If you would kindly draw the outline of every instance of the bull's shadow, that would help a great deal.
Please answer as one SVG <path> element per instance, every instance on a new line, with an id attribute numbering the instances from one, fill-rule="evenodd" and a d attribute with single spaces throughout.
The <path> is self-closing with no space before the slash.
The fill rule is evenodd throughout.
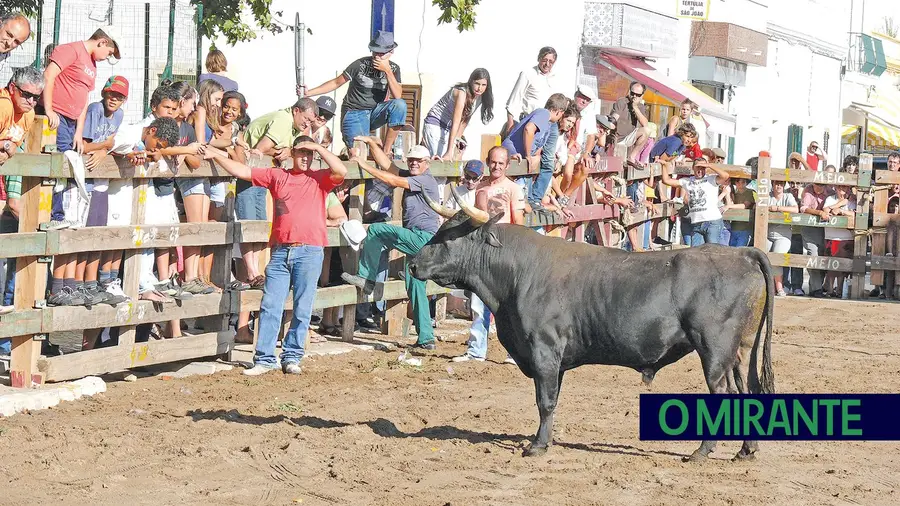
<path id="1" fill-rule="evenodd" d="M 532 436 L 523 434 L 496 433 L 468 430 L 446 425 L 426 427 L 414 432 L 403 432 L 391 421 L 383 418 L 362 422 L 349 423 L 307 415 L 294 417 L 281 414 L 270 416 L 263 416 L 242 414 L 237 410 L 189 410 L 185 415 L 195 421 L 220 419 L 229 422 L 261 426 L 270 424 L 285 423 L 300 427 L 308 427 L 316 429 L 324 429 L 346 427 L 353 425 L 366 425 L 378 436 L 386 438 L 421 438 L 431 440 L 463 440 L 473 444 L 487 443 L 510 451 L 524 450 Z M 682 458 L 688 455 L 666 451 L 646 450 L 629 445 L 596 442 L 592 443 L 575 443 L 554 441 L 554 446 L 583 451 L 644 457 L 656 455 Z"/>

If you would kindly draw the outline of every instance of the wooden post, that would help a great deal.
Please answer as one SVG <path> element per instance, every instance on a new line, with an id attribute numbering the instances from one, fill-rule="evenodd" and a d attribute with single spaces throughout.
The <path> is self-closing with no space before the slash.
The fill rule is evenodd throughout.
<path id="1" fill-rule="evenodd" d="M 767 238 L 769 215 L 769 205 L 771 185 L 771 159 L 761 153 L 758 159 L 757 178 L 757 194 L 758 198 L 753 215 L 753 232 L 754 234 L 753 245 L 764 252 L 768 252 Z"/>
<path id="2" fill-rule="evenodd" d="M 16 311 L 33 309 L 36 300 L 44 299 L 47 279 L 47 264 L 41 262 L 38 256 L 17 257 L 14 304 Z M 40 356 L 41 345 L 35 334 L 11 337 L 12 350 L 11 354 L 10 375 L 11 386 L 17 388 L 29 388 L 34 384 L 43 384 L 43 375 L 38 372 L 37 362 Z M 22 193 L 19 223 L 19 233 L 36 231 L 40 223 L 49 221 L 50 217 L 52 196 L 52 186 L 42 186 L 42 178 L 24 176 L 22 180 Z M 52 163 L 62 163 L 62 154 L 52 159 Z"/>
<path id="3" fill-rule="evenodd" d="M 407 313 L 408 299 L 387 301 L 384 319 L 382 323 L 382 332 L 387 335 L 399 335 L 402 331 L 402 324 Z M 403 254 L 395 250 L 390 253 L 389 260 L 389 277 L 394 278 L 398 277 L 399 273 L 405 269 L 405 260 Z M 402 220 L 402 214 L 403 206 L 402 202 L 403 188 L 395 188 L 392 200 L 392 215 L 391 219 L 395 221 Z"/>
<path id="4" fill-rule="evenodd" d="M 215 246 L 207 246 L 213 250 L 213 261 L 209 281 L 223 290 L 223 296 L 229 297 L 231 313 L 236 314 L 240 311 L 240 292 L 226 290 L 232 279 L 232 265 L 233 243 L 235 235 L 234 230 L 234 210 L 236 191 L 236 183 L 232 178 L 225 179 L 226 195 L 221 220 L 228 224 L 226 231 L 227 236 L 231 238 L 228 243 Z M 231 314 L 219 314 L 201 319 L 204 333 L 228 331 Z M 233 337 L 223 358 L 230 361 L 230 356 L 234 345 Z"/>
<path id="5" fill-rule="evenodd" d="M 362 221 L 365 197 L 365 180 L 361 179 L 348 191 L 348 219 Z M 356 309 L 356 304 L 344 305 L 343 313 L 342 340 L 346 342 L 352 342 L 354 338 Z M 343 271 L 351 274 L 357 274 L 360 254 L 348 246 L 340 248 Z M 367 144 L 358 141 L 354 146 L 359 152 L 359 158 L 365 160 L 368 156 Z"/>
<path id="6" fill-rule="evenodd" d="M 865 192 L 871 196 L 871 184 L 873 176 L 872 164 L 873 156 L 867 153 L 860 156 L 857 188 L 859 188 L 857 198 L 864 201 L 861 207 L 857 207 L 854 225 L 854 259 L 849 296 L 853 299 L 861 299 L 865 297 L 865 287 L 866 263 L 869 223 L 870 198 L 861 198 Z M 885 211 L 887 201 L 885 192 L 876 192 L 884 195 Z M 884 247 L 884 236 L 880 234 L 876 237 L 882 238 L 882 247 Z"/>
<path id="7" fill-rule="evenodd" d="M 131 299 L 133 308 L 139 299 L 139 286 L 142 256 L 142 249 L 130 249 L 125 251 L 125 258 L 123 272 L 123 290 L 126 296 Z M 133 183 L 133 203 L 131 219 L 132 225 L 138 226 L 144 224 L 144 218 L 148 191 L 154 191 L 152 187 L 148 184 L 150 180 L 146 178 L 134 178 Z M 134 325 L 120 327 L 118 342 L 118 346 L 122 352 L 123 356 L 127 356 L 132 350 L 135 341 L 136 329 Z M 146 168 L 141 166 L 138 170 L 146 174 Z"/>
<path id="8" fill-rule="evenodd" d="M 874 199 L 870 209 L 875 216 L 887 213 L 888 207 L 888 199 L 890 195 L 890 190 L 885 191 L 874 191 Z M 886 235 L 883 233 L 876 233 L 872 235 L 872 257 L 883 257 L 886 252 Z M 870 275 L 870 280 L 872 284 L 881 289 L 885 281 L 885 271 L 872 268 Z M 860 155 L 859 168 L 861 174 L 863 167 L 863 163 L 864 155 Z M 871 171 L 871 156 L 869 155 L 868 167 Z"/>

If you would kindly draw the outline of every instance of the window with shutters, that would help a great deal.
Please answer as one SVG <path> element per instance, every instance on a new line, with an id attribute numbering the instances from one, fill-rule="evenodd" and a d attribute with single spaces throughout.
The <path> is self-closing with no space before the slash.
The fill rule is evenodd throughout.
<path id="1" fill-rule="evenodd" d="M 407 117 L 406 124 L 411 127 L 415 133 L 415 137 L 417 142 L 421 141 L 420 132 L 420 123 L 422 86 L 417 84 L 402 84 L 402 98 L 406 101 L 407 107 Z"/>

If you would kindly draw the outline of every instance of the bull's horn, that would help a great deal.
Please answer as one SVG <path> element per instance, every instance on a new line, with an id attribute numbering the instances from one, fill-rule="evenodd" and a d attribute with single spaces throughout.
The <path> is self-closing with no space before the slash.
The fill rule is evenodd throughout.
<path id="1" fill-rule="evenodd" d="M 447 219 L 452 218 L 456 213 L 456 212 L 439 204 L 429 197 L 428 193 L 425 191 L 422 192 L 423 197 L 429 206 L 433 210 L 438 214 Z"/>
<path id="2" fill-rule="evenodd" d="M 482 225 L 488 222 L 491 216 L 485 211 L 476 208 L 466 203 L 462 197 L 457 193 L 457 183 L 453 182 L 450 184 L 451 188 L 451 193 L 459 206 L 477 225 Z"/>

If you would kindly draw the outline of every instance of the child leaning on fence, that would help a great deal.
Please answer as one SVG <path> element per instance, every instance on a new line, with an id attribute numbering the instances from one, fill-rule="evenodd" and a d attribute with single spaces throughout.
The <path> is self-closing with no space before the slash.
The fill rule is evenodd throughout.
<path id="1" fill-rule="evenodd" d="M 285 301 L 289 292 L 293 289 L 293 318 L 282 343 L 281 368 L 285 374 L 299 374 L 318 281 L 321 273 L 327 239 L 326 232 L 326 194 L 343 182 L 347 171 L 342 162 L 333 154 L 307 135 L 296 138 L 291 150 L 294 165 L 288 170 L 272 170 L 268 168 L 253 168 L 228 158 L 226 153 L 208 146 L 201 148 L 204 158 L 213 160 L 222 168 L 233 176 L 269 190 L 273 197 L 274 215 L 270 238 L 271 258 L 267 267 L 259 318 L 259 336 L 254 357 L 254 366 L 243 373 L 252 376 L 264 374 L 278 367 L 275 355 L 276 340 L 281 326 Z M 318 154 L 328 166 L 329 170 L 312 170 L 311 166 L 314 154 Z"/>
<path id="2" fill-rule="evenodd" d="M 846 258 L 853 258 L 854 234 L 853 230 L 841 228 L 829 228 L 825 229 L 824 233 L 826 253 L 831 257 Z M 829 209 L 832 216 L 854 216 L 856 209 L 856 199 L 848 185 L 836 185 L 834 194 L 827 197 L 824 203 L 824 208 Z M 842 298 L 846 273 L 842 272 L 829 271 L 826 275 L 823 290 L 825 295 L 837 298 Z"/>

